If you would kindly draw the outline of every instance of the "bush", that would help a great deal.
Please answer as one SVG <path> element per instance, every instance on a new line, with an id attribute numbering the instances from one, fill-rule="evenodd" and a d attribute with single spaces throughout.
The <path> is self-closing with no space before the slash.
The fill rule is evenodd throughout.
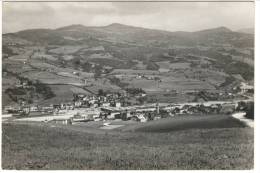
<path id="1" fill-rule="evenodd" d="M 245 117 L 250 119 L 254 119 L 254 102 L 250 102 L 246 104 L 245 110 L 246 114 Z"/>
<path id="2" fill-rule="evenodd" d="M 141 94 L 146 92 L 141 88 L 128 88 L 127 87 L 126 92 L 132 95 L 136 95 Z"/>
<path id="3" fill-rule="evenodd" d="M 124 88 L 125 87 L 129 85 L 126 83 L 121 82 L 120 79 L 119 79 L 115 77 L 111 77 L 110 79 L 109 77 L 110 82 L 115 85 L 119 86 L 120 88 Z"/>
<path id="4" fill-rule="evenodd" d="M 146 69 L 149 70 L 156 70 L 156 72 L 159 68 L 159 66 L 154 62 L 149 61 L 145 63 L 147 64 L 147 65 Z"/>

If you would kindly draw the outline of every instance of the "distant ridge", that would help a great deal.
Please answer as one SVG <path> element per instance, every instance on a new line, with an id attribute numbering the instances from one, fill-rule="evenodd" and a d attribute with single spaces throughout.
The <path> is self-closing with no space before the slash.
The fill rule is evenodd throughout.
<path id="1" fill-rule="evenodd" d="M 249 34 L 254 34 L 254 30 L 256 29 L 253 28 L 244 28 L 237 30 L 237 32 Z"/>
<path id="2" fill-rule="evenodd" d="M 234 32 L 232 30 L 226 27 L 222 26 L 220 27 L 208 29 L 198 31 L 196 32 L 201 32 L 214 33 L 229 32 Z"/>
<path id="3" fill-rule="evenodd" d="M 138 45 L 147 46 L 156 45 L 156 47 L 165 45 L 170 46 L 178 45 L 185 46 L 195 46 L 199 44 L 209 45 L 216 44 L 229 44 L 240 47 L 247 46 L 251 46 L 254 44 L 253 40 L 253 36 L 247 36 L 247 34 L 239 32 L 235 32 L 228 28 L 223 26 L 220 27 L 207 29 L 194 32 L 178 31 L 173 32 L 171 31 L 160 30 L 133 26 L 118 23 L 114 23 L 104 26 L 86 26 L 79 24 L 75 24 L 54 29 L 31 29 L 17 32 L 12 34 L 25 40 L 41 44 L 67 45 L 84 44 L 88 44 L 94 40 L 98 42 L 101 40 L 112 43 L 129 43 Z M 8 36 L 4 34 L 3 36 Z"/>
<path id="4" fill-rule="evenodd" d="M 25 31 L 42 31 L 61 30 L 82 30 L 94 28 L 98 28 L 115 29 L 125 29 L 129 28 L 136 29 L 143 29 L 147 30 L 160 31 L 172 33 L 190 33 L 209 32 L 234 32 L 228 28 L 224 26 L 213 28 L 205 29 L 197 31 L 192 32 L 186 31 L 176 30 L 178 31 L 173 31 L 149 28 L 140 27 L 117 23 L 111 23 L 111 24 L 103 26 L 87 26 L 80 24 L 74 24 L 57 28 L 55 29 L 44 28 L 30 29 L 22 30 L 14 33 L 17 33 Z M 242 31 L 240 32 L 248 30 L 252 31 L 254 29 L 252 28 L 248 28 L 239 30 L 237 32 Z M 248 32 L 244 32 L 242 33 L 246 33 Z M 5 34 L 9 34 L 11 33 L 7 33 Z"/>

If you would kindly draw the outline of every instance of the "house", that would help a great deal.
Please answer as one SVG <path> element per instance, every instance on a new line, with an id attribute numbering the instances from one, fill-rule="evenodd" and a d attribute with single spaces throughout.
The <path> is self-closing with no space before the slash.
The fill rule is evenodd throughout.
<path id="1" fill-rule="evenodd" d="M 97 100 L 93 99 L 89 101 L 90 104 L 94 104 Z"/>
<path id="2" fill-rule="evenodd" d="M 73 74 L 79 76 L 79 72 L 74 71 Z"/>
<path id="3" fill-rule="evenodd" d="M 29 114 L 30 112 L 30 107 L 26 106 L 22 108 L 22 110 L 25 114 Z"/>
<path id="4" fill-rule="evenodd" d="M 54 122 L 56 124 L 64 124 L 65 125 L 72 124 L 72 123 L 71 119 L 65 119 L 61 118 L 59 119 L 55 119 L 51 121 Z"/>
<path id="5" fill-rule="evenodd" d="M 82 103 L 81 101 L 77 101 L 74 103 L 75 107 L 79 107 L 83 104 Z"/>
<path id="6" fill-rule="evenodd" d="M 90 121 L 90 119 L 87 115 L 83 115 L 77 114 L 73 116 L 72 119 L 73 122 L 79 122 Z"/>
<path id="7" fill-rule="evenodd" d="M 62 103 L 60 105 L 60 109 L 62 110 L 66 109 L 66 105 Z"/>
<path id="8" fill-rule="evenodd" d="M 28 85 L 28 81 L 23 81 L 25 82 L 22 82 L 23 87 L 24 86 Z"/>
<path id="9" fill-rule="evenodd" d="M 111 106 L 110 105 L 110 103 L 109 102 L 106 102 L 102 103 L 102 106 L 107 107 Z"/>
<path id="10" fill-rule="evenodd" d="M 155 115 L 154 120 L 158 120 L 162 118 L 160 116 L 156 116 Z"/>
<path id="11" fill-rule="evenodd" d="M 13 111 L 14 109 L 14 107 L 12 106 L 5 106 L 4 109 L 5 112 Z"/>
<path id="12" fill-rule="evenodd" d="M 74 110 L 74 105 L 70 103 L 67 103 L 66 106 L 66 110 Z"/>
<path id="13" fill-rule="evenodd" d="M 242 82 L 240 86 L 241 92 L 241 93 L 245 93 L 249 91 L 254 89 L 254 86 L 250 85 L 246 83 Z"/>
<path id="14" fill-rule="evenodd" d="M 120 102 L 116 102 L 115 107 L 121 107 L 121 103 Z"/>
<path id="15" fill-rule="evenodd" d="M 109 119 L 118 119 L 120 116 L 120 112 L 116 111 L 117 112 L 112 112 L 106 117 Z"/>
<path id="16" fill-rule="evenodd" d="M 54 109 L 53 106 L 43 106 L 42 109 L 42 111 L 52 113 Z"/>
<path id="17" fill-rule="evenodd" d="M 234 104 L 235 105 L 231 104 L 223 104 L 220 109 L 220 113 L 229 114 L 233 113 L 235 111 L 236 105 Z"/>
<path id="18" fill-rule="evenodd" d="M 127 119 L 131 118 L 133 115 L 130 111 L 127 111 L 126 116 Z"/>
<path id="19" fill-rule="evenodd" d="M 144 114 L 138 114 L 137 116 L 139 120 L 140 118 L 140 122 L 147 122 L 148 121 L 147 116 L 146 118 Z"/>
<path id="20" fill-rule="evenodd" d="M 31 106 L 30 108 L 30 112 L 35 112 L 39 111 L 38 106 Z"/>
<path id="21" fill-rule="evenodd" d="M 144 97 L 146 96 L 146 93 L 142 93 L 141 96 Z"/>

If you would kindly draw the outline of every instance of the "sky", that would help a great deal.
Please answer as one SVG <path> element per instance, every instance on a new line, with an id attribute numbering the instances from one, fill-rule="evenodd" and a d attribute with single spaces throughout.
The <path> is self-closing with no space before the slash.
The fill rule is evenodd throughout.
<path id="1" fill-rule="evenodd" d="M 135 26 L 147 28 L 171 31 L 195 31 L 223 26 L 236 30 L 244 28 L 250 28 L 254 27 L 254 2 L 3 2 L 2 19 L 3 24 L 2 29 L 4 33 L 16 32 L 22 30 L 40 28 L 48 28 L 53 29 L 74 24 L 81 24 L 87 26 L 105 26 L 114 23 L 118 23 Z"/>

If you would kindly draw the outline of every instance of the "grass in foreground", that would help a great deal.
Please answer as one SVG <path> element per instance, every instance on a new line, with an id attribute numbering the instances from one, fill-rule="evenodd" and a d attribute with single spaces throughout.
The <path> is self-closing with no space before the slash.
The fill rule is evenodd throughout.
<path id="1" fill-rule="evenodd" d="M 56 127 L 52 128 L 46 125 L 41 126 L 16 124 L 3 124 L 2 145 L 2 168 L 5 169 L 253 169 L 253 129 L 249 128 L 195 129 L 186 130 L 167 133 L 140 133 L 142 132 L 128 133 L 124 132 L 120 133 L 109 132 L 106 134 L 93 134 L 75 131 Z"/>

